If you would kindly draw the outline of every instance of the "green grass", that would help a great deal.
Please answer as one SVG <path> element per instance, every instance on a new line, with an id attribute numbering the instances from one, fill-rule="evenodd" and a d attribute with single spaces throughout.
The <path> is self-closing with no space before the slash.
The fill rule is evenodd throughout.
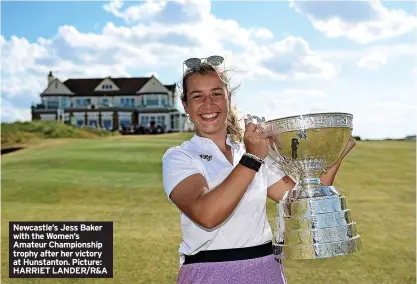
<path id="1" fill-rule="evenodd" d="M 179 213 L 167 200 L 162 189 L 161 176 L 161 156 L 170 145 L 178 145 L 191 134 L 169 134 L 161 136 L 113 137 L 98 139 L 72 139 L 60 144 L 53 143 L 42 147 L 30 148 L 2 156 L 2 283 L 175 283 L 178 267 L 178 247 L 181 240 Z M 343 163 L 335 185 L 347 198 L 363 242 L 363 251 L 347 256 L 320 260 L 306 260 L 302 261 L 288 260 L 284 262 L 289 283 L 415 283 L 415 244 L 416 240 L 415 217 L 415 142 L 375 141 L 369 142 L 360 142 Z M 73 220 L 114 220 L 114 279 L 8 279 L 8 222 L 25 220 L 66 221 Z M 274 228 L 275 205 L 268 201 L 269 218 Z"/>
<path id="2" fill-rule="evenodd" d="M 38 121 L 17 122 L 9 123 L 1 123 L 1 146 L 4 148 L 19 145 L 24 145 L 32 142 L 50 138 L 90 138 L 106 136 L 113 136 L 117 133 L 91 129 L 82 129 L 55 121 Z"/>

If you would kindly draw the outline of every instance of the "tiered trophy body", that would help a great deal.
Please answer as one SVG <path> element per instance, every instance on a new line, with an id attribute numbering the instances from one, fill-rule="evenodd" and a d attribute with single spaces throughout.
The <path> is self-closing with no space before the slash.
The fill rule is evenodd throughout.
<path id="1" fill-rule="evenodd" d="M 347 205 L 346 198 L 333 186 L 321 185 L 320 176 L 327 168 L 338 160 L 346 146 L 352 132 L 352 115 L 344 113 L 317 113 L 270 120 L 262 123 L 268 134 L 270 147 L 269 157 L 273 160 L 271 167 L 282 171 L 296 180 L 296 186 L 285 194 L 284 198 L 277 204 L 276 229 L 274 235 L 274 254 L 277 259 L 317 259 L 345 255 L 361 249 L 360 237 L 357 233 L 356 223 L 352 221 L 351 212 Z"/>

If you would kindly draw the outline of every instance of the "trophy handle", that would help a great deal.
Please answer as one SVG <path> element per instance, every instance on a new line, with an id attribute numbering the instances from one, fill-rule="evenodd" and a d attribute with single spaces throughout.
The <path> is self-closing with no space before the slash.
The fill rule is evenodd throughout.
<path id="1" fill-rule="evenodd" d="M 258 124 L 266 130 L 267 137 L 269 141 L 268 140 L 269 151 L 268 156 L 272 162 L 270 166 L 272 168 L 277 168 L 282 171 L 289 175 L 282 167 L 282 166 L 279 161 L 281 161 L 285 160 L 285 157 L 280 153 L 281 149 L 282 149 L 280 145 L 277 145 L 273 138 L 266 127 L 265 126 L 265 117 L 260 117 L 253 115 L 248 114 L 246 117 L 249 122 L 254 123 L 253 121 L 255 120 L 257 124 Z"/>
<path id="2" fill-rule="evenodd" d="M 265 122 L 265 118 L 263 117 L 261 118 L 257 116 L 248 114 L 246 117 L 249 122 L 254 123 L 253 120 L 256 120 L 257 123 L 263 127 Z"/>

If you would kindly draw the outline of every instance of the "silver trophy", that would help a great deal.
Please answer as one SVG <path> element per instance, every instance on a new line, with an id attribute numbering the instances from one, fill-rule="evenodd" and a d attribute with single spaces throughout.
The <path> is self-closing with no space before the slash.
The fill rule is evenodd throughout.
<path id="1" fill-rule="evenodd" d="M 266 121 L 255 116 L 248 116 L 249 121 L 254 119 L 266 129 L 269 139 L 271 164 L 272 170 L 279 169 L 296 180 L 296 187 L 287 193 L 277 205 L 276 230 L 274 234 L 274 254 L 277 259 L 317 259 L 345 255 L 360 250 L 361 246 L 360 237 L 357 232 L 356 223 L 352 221 L 351 212 L 347 205 L 346 197 L 340 194 L 335 187 L 322 185 L 319 177 L 331 165 L 337 161 L 346 146 L 352 130 L 352 115 L 344 113 L 316 113 L 282 118 Z"/>

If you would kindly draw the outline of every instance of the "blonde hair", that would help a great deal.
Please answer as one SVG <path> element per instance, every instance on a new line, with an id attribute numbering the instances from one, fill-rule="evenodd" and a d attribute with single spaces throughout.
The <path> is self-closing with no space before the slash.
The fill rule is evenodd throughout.
<path id="1" fill-rule="evenodd" d="M 205 63 L 201 63 L 201 64 L 193 68 L 188 69 L 184 74 L 182 81 L 182 91 L 181 99 L 185 104 L 187 100 L 187 80 L 190 75 L 197 73 L 201 75 L 204 75 L 210 72 L 216 72 L 226 88 L 227 91 L 232 95 L 232 94 L 236 88 L 232 90 L 229 88 L 230 80 L 227 76 L 226 71 L 218 69 L 209 64 Z M 243 130 L 240 125 L 236 108 L 229 103 L 229 110 L 227 118 L 227 134 L 230 135 L 230 139 L 235 142 L 243 142 Z"/>

